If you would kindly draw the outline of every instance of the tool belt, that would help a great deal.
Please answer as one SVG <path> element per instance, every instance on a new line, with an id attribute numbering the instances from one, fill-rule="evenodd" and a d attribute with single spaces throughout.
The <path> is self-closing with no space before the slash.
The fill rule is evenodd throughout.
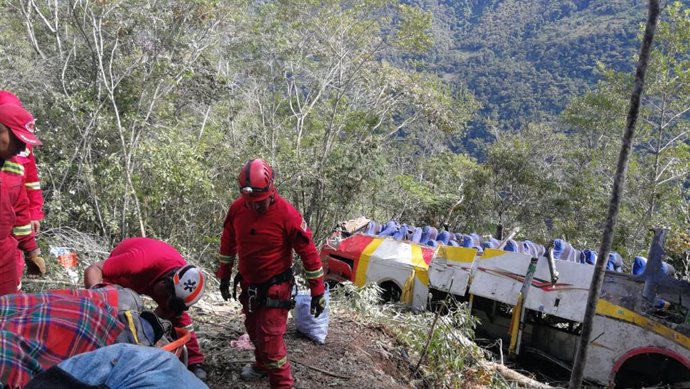
<path id="1" fill-rule="evenodd" d="M 248 312 L 253 312 L 253 308 L 263 307 L 274 308 L 292 309 L 295 305 L 295 300 L 296 290 L 294 290 L 290 299 L 286 300 L 280 300 L 271 298 L 267 296 L 268 289 L 274 285 L 286 282 L 294 283 L 294 277 L 292 268 L 290 267 L 278 275 L 263 283 L 257 284 L 248 284 L 247 289 L 241 292 L 240 298 L 246 297 Z M 233 282 L 233 298 L 236 299 L 237 286 L 243 280 L 242 275 L 238 272 L 235 276 Z"/>

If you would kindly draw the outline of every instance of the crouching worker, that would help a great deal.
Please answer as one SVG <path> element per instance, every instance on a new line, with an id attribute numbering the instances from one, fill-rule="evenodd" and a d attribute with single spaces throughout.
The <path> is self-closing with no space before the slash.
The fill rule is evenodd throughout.
<path id="1" fill-rule="evenodd" d="M 94 263 L 85 270 L 84 277 L 85 288 L 91 288 L 100 284 L 115 284 L 131 289 L 140 294 L 149 296 L 158 304 L 156 315 L 171 321 L 175 327 L 182 327 L 192 332 L 192 336 L 187 345 L 189 353 L 189 369 L 201 380 L 206 380 L 206 373 L 202 366 L 204 356 L 200 349 L 197 337 L 194 333 L 191 318 L 186 311 L 201 298 L 205 287 L 204 276 L 196 266 L 189 265 L 176 249 L 162 241 L 148 238 L 130 238 L 123 241 L 115 247 L 108 258 Z"/>
<path id="2" fill-rule="evenodd" d="M 293 249 L 301 256 L 312 297 L 311 312 L 317 317 L 324 311 L 325 306 L 322 264 L 308 228 L 299 212 L 289 203 L 277 194 L 274 185 L 274 174 L 270 165 L 263 160 L 255 159 L 247 162 L 242 168 L 239 175 L 239 189 L 242 196 L 231 204 L 224 223 L 220 249 L 220 263 L 215 275 L 220 279 L 220 290 L 225 301 L 230 298 L 230 279 L 235 257 L 239 258 L 239 273 L 235 278 L 235 284 L 239 281 L 242 291 L 239 298 L 245 315 L 245 327 L 255 347 L 255 364 L 242 369 L 241 378 L 245 380 L 259 379 L 268 375 L 271 388 L 291 388 L 294 383 L 283 337 L 286 331 L 287 315 L 293 304 L 292 293 L 294 282 L 292 267 Z"/>

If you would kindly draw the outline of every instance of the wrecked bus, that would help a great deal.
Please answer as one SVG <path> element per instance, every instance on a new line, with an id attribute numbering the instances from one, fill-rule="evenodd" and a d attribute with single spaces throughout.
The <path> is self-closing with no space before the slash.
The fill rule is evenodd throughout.
<path id="1" fill-rule="evenodd" d="M 392 236 L 367 234 L 361 220 L 335 232 L 323 245 L 320 251 L 326 272 L 326 279 L 332 282 L 350 281 L 360 287 L 369 283 L 376 283 L 383 289 L 385 298 L 408 304 L 415 310 L 424 310 L 431 301 L 450 295 L 469 304 L 473 314 L 481 320 L 477 330 L 493 338 L 503 340 L 511 354 L 531 353 L 547 359 L 569 370 L 574 360 L 594 267 L 585 263 L 552 259 L 550 249 L 538 256 L 525 252 L 506 251 L 503 244 L 500 248 L 464 247 L 445 245 L 430 246 Z M 650 251 L 649 262 L 643 274 L 638 276 L 611 271 L 606 273 L 594 320 L 584 375 L 586 382 L 604 386 L 634 387 L 664 384 L 680 387 L 690 387 L 690 283 L 677 280 L 661 271 L 665 230 L 657 230 Z"/>

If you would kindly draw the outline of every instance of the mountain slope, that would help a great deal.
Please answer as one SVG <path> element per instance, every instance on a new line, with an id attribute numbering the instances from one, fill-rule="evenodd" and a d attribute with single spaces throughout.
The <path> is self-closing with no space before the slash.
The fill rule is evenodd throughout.
<path id="1" fill-rule="evenodd" d="M 430 66 L 447 79 L 467 85 L 484 105 L 481 113 L 486 117 L 496 120 L 501 128 L 519 127 L 530 121 L 560 113 L 571 97 L 582 93 L 597 82 L 598 76 L 596 69 L 598 61 L 617 70 L 630 71 L 634 65 L 634 56 L 638 46 L 636 35 L 646 16 L 645 3 L 629 0 L 530 1 L 526 0 L 423 0 L 415 3 L 434 13 L 434 29 L 437 45 L 429 56 Z M 485 137 L 483 127 L 475 123 L 474 134 Z"/>

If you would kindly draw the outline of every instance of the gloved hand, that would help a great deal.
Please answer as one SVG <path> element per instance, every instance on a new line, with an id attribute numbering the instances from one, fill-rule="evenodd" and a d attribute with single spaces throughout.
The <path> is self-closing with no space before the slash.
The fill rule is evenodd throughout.
<path id="1" fill-rule="evenodd" d="M 225 301 L 231 300 L 230 299 L 232 295 L 230 291 L 230 280 L 229 278 L 225 278 L 220 280 L 220 289 L 221 295 Z"/>
<path id="2" fill-rule="evenodd" d="M 35 235 L 38 235 L 40 231 L 40 221 L 38 220 L 31 220 L 31 226 L 32 230 Z"/>
<path id="3" fill-rule="evenodd" d="M 321 313 L 325 310 L 326 306 L 326 300 L 323 294 L 315 296 L 312 296 L 311 300 L 310 313 L 316 318 L 318 318 Z"/>
<path id="4" fill-rule="evenodd" d="M 234 260 L 233 262 L 221 263 L 218 264 L 218 266 L 215 271 L 215 276 L 220 280 L 226 279 L 228 280 L 232 279 L 232 271 L 234 263 Z"/>
<path id="5" fill-rule="evenodd" d="M 46 274 L 46 265 L 44 259 L 41 257 L 39 249 L 26 254 L 27 260 L 27 273 L 31 275 L 41 275 L 41 276 Z"/>

